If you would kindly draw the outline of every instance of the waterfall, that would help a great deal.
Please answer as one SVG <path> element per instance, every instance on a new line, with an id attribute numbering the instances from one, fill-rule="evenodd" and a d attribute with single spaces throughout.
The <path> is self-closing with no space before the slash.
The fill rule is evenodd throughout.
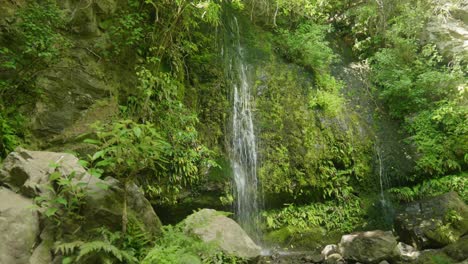
<path id="1" fill-rule="evenodd" d="M 231 19 L 232 35 L 231 49 L 233 54 L 230 56 L 229 67 L 232 90 L 232 129 L 230 143 L 230 160 L 233 171 L 235 206 L 235 210 L 237 221 L 252 238 L 258 242 L 260 234 L 258 225 L 259 217 L 259 206 L 257 168 L 257 156 L 256 141 L 253 122 L 252 105 L 251 86 L 248 79 L 248 67 L 244 60 L 244 53 L 240 39 L 240 29 L 236 16 Z"/>

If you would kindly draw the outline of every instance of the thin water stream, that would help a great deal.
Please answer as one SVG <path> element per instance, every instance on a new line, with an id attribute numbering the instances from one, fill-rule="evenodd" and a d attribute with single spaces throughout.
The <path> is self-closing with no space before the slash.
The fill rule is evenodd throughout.
<path id="1" fill-rule="evenodd" d="M 237 220 L 239 223 L 254 240 L 258 242 L 260 237 L 260 231 L 258 226 L 259 216 L 259 201 L 257 171 L 257 153 L 252 110 L 252 97 L 251 92 L 252 88 L 248 78 L 248 66 L 243 59 L 245 55 L 241 43 L 239 24 L 236 17 L 233 17 L 230 22 L 232 23 L 232 46 L 233 54 L 230 59 L 230 66 L 229 67 L 232 72 L 232 89 L 233 93 L 232 112 L 232 131 L 231 136 L 230 159 L 233 172 L 235 187 L 235 209 Z"/>

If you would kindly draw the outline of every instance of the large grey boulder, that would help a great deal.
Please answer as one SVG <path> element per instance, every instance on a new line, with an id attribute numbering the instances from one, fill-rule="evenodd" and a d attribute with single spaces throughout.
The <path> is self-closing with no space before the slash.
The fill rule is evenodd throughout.
<path id="1" fill-rule="evenodd" d="M 39 235 L 39 221 L 37 213 L 32 209 L 33 205 L 32 201 L 3 187 L 0 187 L 0 263 L 10 264 L 29 264 L 29 259 L 33 248 Z"/>
<path id="2" fill-rule="evenodd" d="M 378 263 L 384 260 L 392 259 L 398 256 L 397 245 L 398 243 L 395 236 L 389 231 L 388 232 L 378 230 L 376 231 L 359 232 L 342 236 L 339 246 L 341 254 L 345 259 L 365 263 Z"/>
<path id="3" fill-rule="evenodd" d="M 62 153 L 39 151 L 31 151 L 19 148 L 14 152 L 10 153 L 5 160 L 3 168 L 0 171 L 0 182 L 12 189 L 26 196 L 32 197 L 40 195 L 47 194 L 48 190 L 49 174 L 55 170 L 49 166 L 52 162 L 59 165 L 56 169 L 63 175 L 75 174 L 74 183 L 82 182 L 87 184 L 84 188 L 86 193 L 86 202 L 82 211 L 84 214 L 84 219 L 79 228 L 84 231 L 94 228 L 104 226 L 112 230 L 120 230 L 123 208 L 123 202 L 124 192 L 122 184 L 113 178 L 108 177 L 104 180 L 99 179 L 90 175 L 80 164 L 78 158 L 70 154 Z M 128 190 L 128 212 L 130 220 L 135 219 L 142 223 L 141 228 L 151 234 L 156 235 L 159 233 L 162 225 L 158 217 L 154 211 L 150 203 L 136 185 L 131 184 Z"/>
<path id="4" fill-rule="evenodd" d="M 86 178 L 90 177 L 85 170 L 79 163 L 79 159 L 69 153 L 62 153 L 39 151 L 31 151 L 20 148 L 17 148 L 14 152 L 10 153 L 4 161 L 2 169 L 0 169 L 0 181 L 11 189 L 24 195 L 30 197 L 34 197 L 42 193 L 47 192 L 45 188 L 48 182 L 48 176 L 55 170 L 50 166 L 53 164 L 57 164 L 61 165 L 57 169 L 64 175 L 70 175 L 73 171 L 76 175 L 76 179 L 80 180 Z"/>
<path id="5" fill-rule="evenodd" d="M 411 203 L 405 206 L 396 216 L 394 220 L 394 224 L 395 230 L 401 241 L 419 249 L 440 248 L 453 242 L 468 232 L 468 207 L 458 195 L 455 191 L 431 198 Z"/>
<path id="6" fill-rule="evenodd" d="M 223 251 L 228 254 L 243 258 L 251 259 L 257 257 L 261 254 L 261 249 L 235 221 L 227 217 L 221 212 L 211 209 L 203 209 L 189 216 L 184 220 L 185 228 L 185 232 L 189 234 L 194 235 L 203 241 L 209 243 L 214 243 Z"/>

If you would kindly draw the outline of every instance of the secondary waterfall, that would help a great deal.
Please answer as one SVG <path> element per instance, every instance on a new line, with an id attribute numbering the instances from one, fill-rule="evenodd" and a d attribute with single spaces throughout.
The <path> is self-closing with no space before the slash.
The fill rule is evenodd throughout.
<path id="1" fill-rule="evenodd" d="M 233 171 L 233 176 L 235 185 L 234 189 L 236 218 L 239 223 L 253 239 L 258 241 L 259 237 L 259 230 L 258 226 L 259 216 L 259 206 L 257 168 L 257 153 L 252 112 L 252 105 L 251 86 L 249 82 L 247 73 L 248 67 L 244 60 L 244 52 L 241 44 L 239 24 L 237 18 L 233 17 L 230 21 L 232 30 L 231 47 L 232 54 L 229 63 L 230 78 L 232 82 L 232 127 L 230 153 L 230 160 Z"/>

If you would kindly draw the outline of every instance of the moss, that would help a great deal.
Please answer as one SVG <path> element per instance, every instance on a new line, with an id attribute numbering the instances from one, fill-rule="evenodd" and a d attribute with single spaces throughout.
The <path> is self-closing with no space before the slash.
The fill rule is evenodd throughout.
<path id="1" fill-rule="evenodd" d="M 264 238 L 267 245 L 276 246 L 280 246 L 284 248 L 298 249 L 307 250 L 318 250 L 322 249 L 325 245 L 338 243 L 340 239 L 343 234 L 338 232 L 327 232 L 323 229 L 319 227 L 312 229 L 305 230 L 301 230 L 291 227 L 286 227 L 267 233 Z"/>
<path id="2" fill-rule="evenodd" d="M 415 264 L 451 264 L 456 263 L 456 262 L 444 253 L 440 251 L 432 250 L 428 250 L 430 251 L 424 251 L 420 256 L 414 263 Z"/>

